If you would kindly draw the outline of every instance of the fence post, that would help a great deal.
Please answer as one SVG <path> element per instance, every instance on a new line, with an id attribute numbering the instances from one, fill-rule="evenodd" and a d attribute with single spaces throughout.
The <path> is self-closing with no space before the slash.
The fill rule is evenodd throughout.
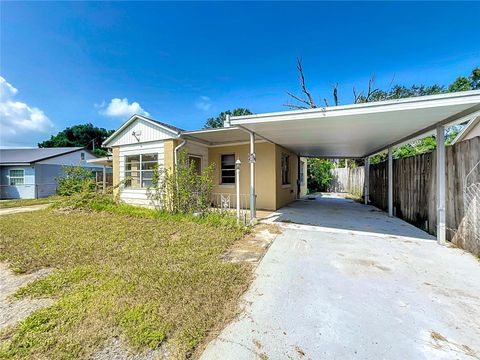
<path id="1" fill-rule="evenodd" d="M 236 179 L 235 177 L 236 189 L 236 206 L 237 224 L 241 223 L 240 222 L 240 167 L 241 163 L 240 159 L 237 159 L 235 165 L 236 165 L 235 169 Z"/>

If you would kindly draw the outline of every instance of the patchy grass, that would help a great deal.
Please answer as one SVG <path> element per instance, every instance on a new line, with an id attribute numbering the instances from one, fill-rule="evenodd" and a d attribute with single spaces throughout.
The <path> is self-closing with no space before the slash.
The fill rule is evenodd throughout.
<path id="1" fill-rule="evenodd" d="M 135 351 L 166 346 L 171 358 L 186 358 L 194 356 L 208 336 L 217 330 L 236 313 L 238 299 L 250 282 L 251 270 L 247 265 L 224 262 L 219 259 L 246 231 L 233 225 L 234 220 L 216 215 L 200 218 L 162 213 L 126 205 L 115 206 L 105 205 L 100 212 L 45 210 L 27 213 L 0 216 L 0 260 L 8 261 L 17 272 L 30 272 L 47 267 L 56 269 L 53 273 L 20 289 L 14 297 L 54 298 L 56 302 L 51 306 L 34 312 L 19 324 L 0 333 L 0 359 L 46 358 L 63 359 L 87 358 L 108 344 L 112 337 L 119 336 Z"/>
<path id="2" fill-rule="evenodd" d="M 36 205 L 52 203 L 58 201 L 59 197 L 57 196 L 51 196 L 53 197 L 34 199 L 21 199 L 5 200 L 1 200 L 0 203 L 0 208 L 7 208 L 18 207 Z"/>

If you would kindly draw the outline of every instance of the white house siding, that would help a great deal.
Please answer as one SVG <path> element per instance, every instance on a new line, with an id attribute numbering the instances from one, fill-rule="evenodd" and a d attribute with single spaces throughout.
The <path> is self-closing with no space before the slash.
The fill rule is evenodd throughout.
<path id="1" fill-rule="evenodd" d="M 138 119 L 132 123 L 128 126 L 119 134 L 107 145 L 110 147 L 120 146 L 130 144 L 135 144 L 161 140 L 169 139 L 177 137 L 177 134 L 173 132 L 151 123 L 142 119 Z M 141 135 L 137 135 L 137 139 L 133 134 L 134 132 Z"/>
<path id="2" fill-rule="evenodd" d="M 87 160 L 96 159 L 96 157 L 87 151 L 83 150 L 80 150 L 73 152 L 36 162 L 35 165 L 36 174 L 35 178 L 36 188 L 36 196 L 39 198 L 55 195 L 57 187 L 56 179 L 63 174 L 62 170 L 63 166 L 82 166 L 94 171 L 100 171 L 103 169 L 94 164 L 87 163 Z M 82 152 L 84 155 L 84 160 L 82 160 Z"/>
<path id="3" fill-rule="evenodd" d="M 188 155 L 200 156 L 202 159 L 202 170 L 206 167 L 208 166 L 208 148 L 206 145 L 196 142 L 191 141 L 187 141 L 186 145 L 185 146 L 185 151 L 186 149 Z"/>
<path id="4" fill-rule="evenodd" d="M 37 198 L 42 198 L 50 196 L 55 195 L 57 188 L 57 178 L 64 174 L 63 167 L 70 164 L 67 163 L 63 165 L 53 164 L 35 163 L 35 174 L 36 192 Z M 103 171 L 103 167 L 93 166 L 93 164 L 84 165 L 82 161 L 81 165 L 92 171 Z"/>
<path id="5" fill-rule="evenodd" d="M 164 144 L 163 139 L 159 141 L 145 143 L 141 143 L 125 145 L 119 147 L 119 171 L 120 183 L 123 183 L 125 176 L 125 157 L 128 155 L 151 154 L 155 153 L 158 154 L 158 165 L 161 170 L 164 166 Z M 124 188 L 123 185 L 120 189 L 120 199 L 128 203 L 139 205 L 150 206 L 151 202 L 148 198 L 146 189 L 140 189 Z"/>
<path id="6" fill-rule="evenodd" d="M 35 166 L 0 166 L 0 199 L 31 199 L 35 198 L 36 194 L 35 177 Z M 25 177 L 24 178 L 24 185 L 18 185 L 14 186 L 10 185 L 10 181 L 9 172 L 10 169 L 23 169 Z"/>
<path id="7" fill-rule="evenodd" d="M 80 165 L 84 167 L 98 167 L 98 165 L 91 164 L 86 162 L 86 160 L 94 159 L 98 158 L 87 151 L 79 150 L 74 152 L 58 156 L 40 161 L 36 162 L 36 164 L 46 164 L 63 165 L 67 165 L 76 166 Z M 85 160 L 81 161 L 81 153 L 83 152 Z"/>

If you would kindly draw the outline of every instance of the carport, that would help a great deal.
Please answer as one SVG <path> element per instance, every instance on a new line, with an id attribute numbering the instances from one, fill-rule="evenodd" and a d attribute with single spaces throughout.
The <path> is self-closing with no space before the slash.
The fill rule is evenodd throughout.
<path id="1" fill-rule="evenodd" d="M 368 203 L 369 192 L 368 185 L 368 175 L 369 157 L 382 151 L 388 151 L 388 214 L 393 217 L 393 168 L 392 151 L 394 147 L 436 133 L 437 143 L 437 241 L 444 245 L 446 236 L 445 216 L 445 127 L 461 123 L 480 114 L 480 90 L 452 93 L 396 100 L 294 111 L 279 112 L 228 118 L 227 124 L 250 133 L 250 199 L 251 212 L 255 215 L 255 138 L 259 137 L 283 147 L 303 157 L 335 158 L 365 158 L 366 176 L 365 203 Z"/>

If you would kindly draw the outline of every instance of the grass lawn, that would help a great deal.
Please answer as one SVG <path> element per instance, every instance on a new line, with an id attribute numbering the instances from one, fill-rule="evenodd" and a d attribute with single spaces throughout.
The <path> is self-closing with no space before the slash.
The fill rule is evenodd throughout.
<path id="1" fill-rule="evenodd" d="M 0 208 L 8 208 L 26 206 L 37 205 L 51 203 L 55 202 L 59 198 L 55 196 L 51 196 L 53 197 L 34 199 L 21 199 L 5 200 L 1 200 L 0 203 Z"/>
<path id="2" fill-rule="evenodd" d="M 113 337 L 118 336 L 134 351 L 165 345 L 171 358 L 195 357 L 209 336 L 236 314 L 238 300 L 250 281 L 251 269 L 245 265 L 224 262 L 219 258 L 235 241 L 245 235 L 243 230 L 224 221 L 204 220 L 179 216 L 136 217 L 110 212 L 62 212 L 52 208 L 40 211 L 0 216 L 0 261 L 8 261 L 16 272 L 30 272 L 46 267 L 56 269 L 50 275 L 28 285 L 17 292 L 16 297 L 52 298 L 56 300 L 52 306 L 36 311 L 15 327 L 9 328 L 0 333 L 0 359 L 35 358 L 66 359 L 87 358 L 107 345 Z M 138 214 L 151 214 L 145 209 Z"/>

